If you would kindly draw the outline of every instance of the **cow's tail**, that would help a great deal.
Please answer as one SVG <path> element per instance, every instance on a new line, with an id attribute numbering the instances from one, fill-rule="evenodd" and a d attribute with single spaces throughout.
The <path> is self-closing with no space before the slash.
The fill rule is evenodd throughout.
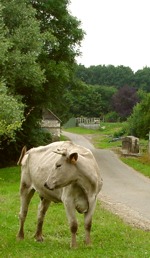
<path id="1" fill-rule="evenodd" d="M 25 145 L 22 149 L 19 159 L 17 163 L 17 165 L 21 165 L 22 160 L 27 151 L 27 147 Z"/>

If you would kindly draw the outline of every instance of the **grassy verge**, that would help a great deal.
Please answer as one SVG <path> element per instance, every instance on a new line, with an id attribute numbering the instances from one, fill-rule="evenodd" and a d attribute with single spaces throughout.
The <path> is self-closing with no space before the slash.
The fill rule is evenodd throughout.
<path id="1" fill-rule="evenodd" d="M 97 130 L 83 128 L 81 127 L 72 127 L 74 128 L 63 129 L 66 131 L 73 133 L 80 134 L 84 134 L 82 135 L 87 134 L 98 134 L 99 132 L 98 128 Z"/>
<path id="2" fill-rule="evenodd" d="M 16 236 L 18 228 L 18 215 L 20 203 L 19 198 L 19 192 L 20 170 L 17 166 L 12 168 L 0 169 L 0 203 L 1 201 L 0 210 L 0 257 L 22 258 L 26 257 L 31 258 L 49 257 L 56 258 L 61 258 L 65 257 L 72 258 L 80 258 L 85 257 L 96 258 L 100 257 L 107 258 L 121 258 L 119 257 L 128 258 L 142 258 L 140 257 L 149 258 L 150 256 L 149 239 L 150 233 L 137 229 L 135 229 L 123 223 L 121 219 L 105 210 L 101 207 L 100 203 L 97 203 L 96 211 L 93 218 L 93 225 L 91 234 L 93 243 L 91 247 L 85 247 L 83 241 L 84 237 L 83 220 L 83 216 L 78 214 L 79 226 L 79 232 L 77 237 L 78 241 L 78 249 L 72 250 L 69 248 L 70 234 L 68 225 L 63 205 L 61 204 L 52 204 L 48 211 L 44 225 L 44 231 L 45 241 L 42 243 L 35 242 L 33 237 L 36 226 L 36 216 L 39 199 L 37 193 L 34 197 L 31 203 L 25 226 L 25 240 L 20 242 L 16 240 Z"/>
<path id="3" fill-rule="evenodd" d="M 121 160 L 128 165 L 133 168 L 137 171 L 141 172 L 144 175 L 150 177 L 150 155 L 149 157 L 146 155 L 142 156 L 144 157 L 139 158 L 125 157 L 121 157 Z"/>

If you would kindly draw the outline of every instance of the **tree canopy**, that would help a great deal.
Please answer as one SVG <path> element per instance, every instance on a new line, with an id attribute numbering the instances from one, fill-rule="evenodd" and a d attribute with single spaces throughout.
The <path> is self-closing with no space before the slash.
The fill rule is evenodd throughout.
<path id="1" fill-rule="evenodd" d="M 0 35 L 1 39 L 0 60 L 0 80 L 5 82 L 8 92 L 15 99 L 19 97 L 24 106 L 24 120 L 21 131 L 17 132 L 16 142 L 21 146 L 26 143 L 28 147 L 39 145 L 40 143 L 37 131 L 40 126 L 42 108 L 51 108 L 57 115 L 62 116 L 64 104 L 63 101 L 63 95 L 69 87 L 73 88 L 75 84 L 73 81 L 73 74 L 75 63 L 75 58 L 79 53 L 79 46 L 84 34 L 80 26 L 80 22 L 68 12 L 68 7 L 69 1 L 65 0 L 55 0 L 57 1 L 48 0 L 42 1 L 38 0 L 34 1 L 30 0 L 1 0 L 1 6 Z M 3 149 L 7 148 L 7 141 L 2 143 Z"/>
<path id="2" fill-rule="evenodd" d="M 118 66 L 116 67 L 112 65 L 104 66 L 106 65 L 91 66 L 87 68 L 83 65 L 78 65 L 76 71 L 76 73 L 77 77 L 87 84 L 95 85 L 99 85 L 114 86 L 118 89 L 128 84 L 128 85 L 132 85 L 134 81 L 134 74 L 131 68 L 123 66 Z"/>

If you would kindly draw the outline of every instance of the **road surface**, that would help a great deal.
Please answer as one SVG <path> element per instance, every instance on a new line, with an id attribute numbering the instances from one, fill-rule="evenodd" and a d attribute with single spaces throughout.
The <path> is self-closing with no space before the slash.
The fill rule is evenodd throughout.
<path id="1" fill-rule="evenodd" d="M 115 153 L 109 150 L 95 149 L 91 143 L 86 137 L 79 135 L 66 132 L 63 132 L 63 135 L 67 136 L 71 141 L 75 143 L 83 146 L 90 149 L 93 153 L 101 170 L 101 174 L 103 179 L 103 186 L 99 198 L 104 202 L 106 207 L 112 211 L 118 214 L 127 221 L 135 226 L 150 230 L 150 179 L 137 172 L 133 169 L 128 166 L 121 161 L 119 159 Z"/>

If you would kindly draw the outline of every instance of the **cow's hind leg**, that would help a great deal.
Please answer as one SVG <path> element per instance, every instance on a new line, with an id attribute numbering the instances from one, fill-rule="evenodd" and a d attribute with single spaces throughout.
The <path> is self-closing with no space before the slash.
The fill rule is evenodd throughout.
<path id="1" fill-rule="evenodd" d="M 29 188 L 24 184 L 22 184 L 21 187 L 20 191 L 21 199 L 21 206 L 19 216 L 20 226 L 19 231 L 17 237 L 17 238 L 21 240 L 24 239 L 24 225 L 28 210 L 28 208 L 31 198 L 32 198 L 35 191 L 34 189 Z"/>
<path id="2" fill-rule="evenodd" d="M 95 199 L 91 201 L 90 206 L 88 212 L 87 211 L 84 215 L 84 219 L 85 235 L 85 243 L 86 245 L 90 245 L 91 243 L 91 239 L 90 234 L 92 223 L 92 217 L 95 209 L 96 203 L 96 199 L 94 198 Z"/>
<path id="3" fill-rule="evenodd" d="M 41 198 L 41 201 L 38 208 L 38 218 L 37 229 L 35 234 L 35 238 L 36 240 L 41 242 L 42 240 L 43 242 L 42 230 L 44 219 L 46 212 L 47 211 L 50 204 L 50 201 L 47 200 L 43 198 Z"/>

